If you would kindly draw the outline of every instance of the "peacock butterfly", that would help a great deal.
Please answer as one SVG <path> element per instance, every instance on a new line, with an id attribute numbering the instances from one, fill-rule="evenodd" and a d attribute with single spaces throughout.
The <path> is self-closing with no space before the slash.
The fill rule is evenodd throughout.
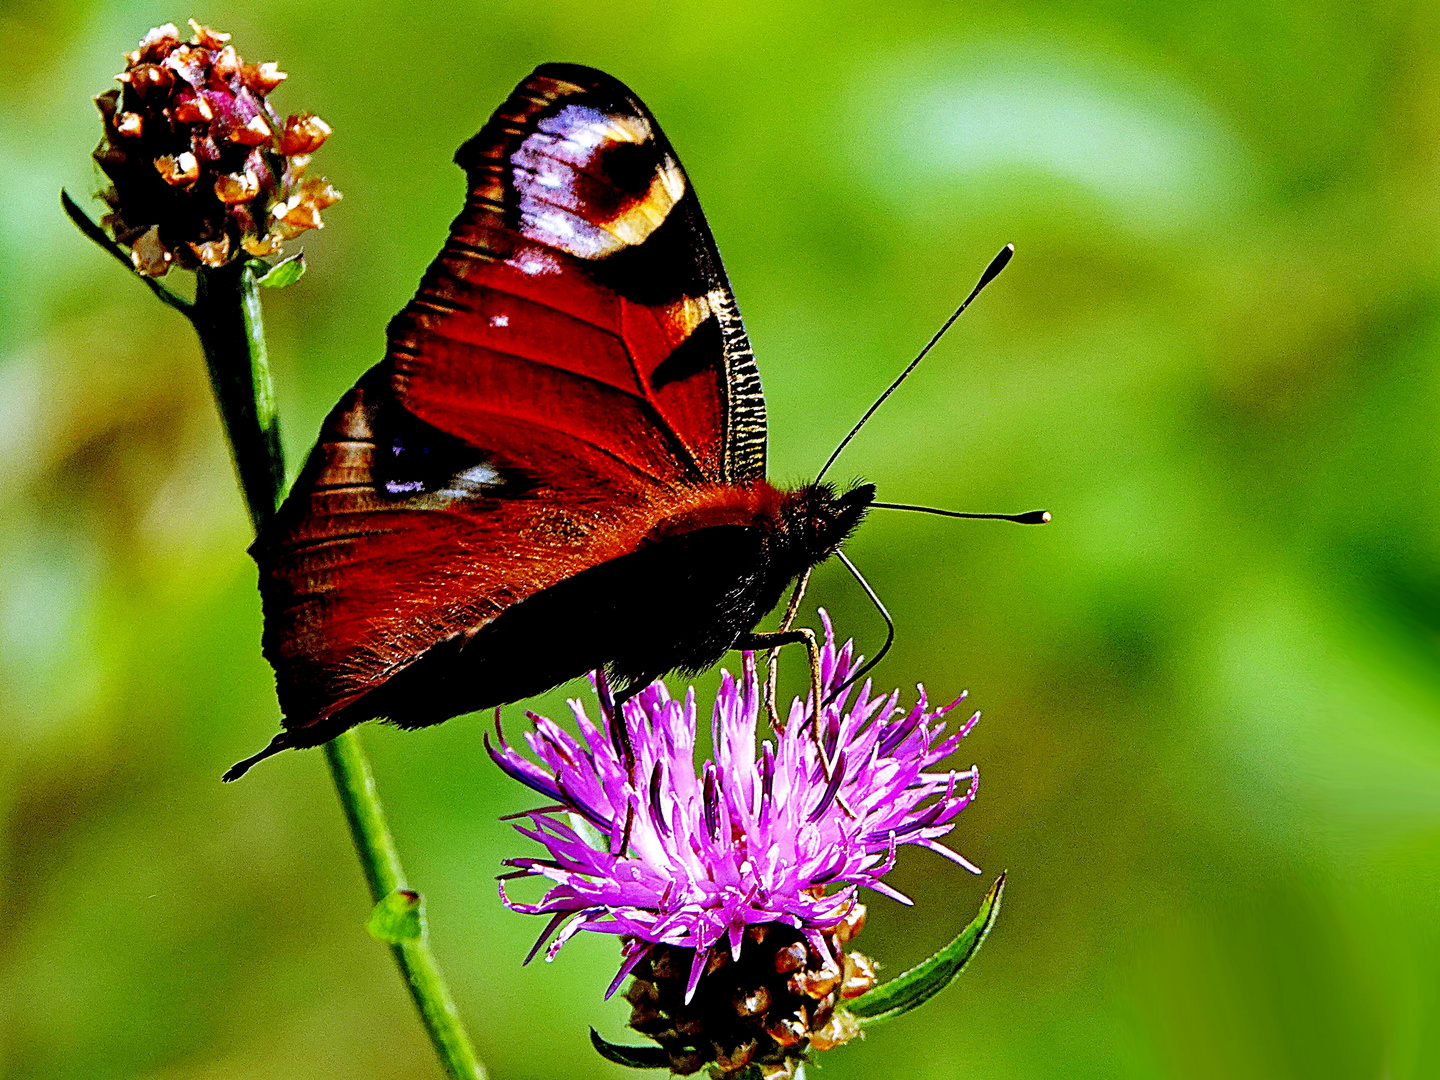
<path id="1" fill-rule="evenodd" d="M 536 69 L 455 156 L 469 179 L 466 203 L 414 298 L 389 324 L 387 354 L 336 405 L 290 494 L 254 544 L 264 611 L 263 649 L 276 672 L 284 728 L 264 750 L 230 769 L 227 781 L 281 749 L 316 746 L 362 721 L 381 717 L 409 729 L 531 696 L 593 669 L 607 668 L 622 699 L 667 672 L 705 670 L 730 649 L 766 647 L 814 636 L 753 632 L 790 584 L 837 550 L 875 500 L 868 483 L 840 492 L 821 481 L 786 490 L 766 481 L 766 413 L 759 373 L 714 241 L 688 177 L 652 114 L 621 82 L 595 69 L 548 63 Z"/>

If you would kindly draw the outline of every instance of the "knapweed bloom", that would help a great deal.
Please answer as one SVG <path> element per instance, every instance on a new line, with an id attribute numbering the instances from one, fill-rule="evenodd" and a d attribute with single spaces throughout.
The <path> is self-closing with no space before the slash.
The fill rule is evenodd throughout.
<path id="1" fill-rule="evenodd" d="M 129 249 L 136 270 L 156 278 L 175 265 L 190 269 L 221 266 L 237 258 L 277 255 L 284 241 L 322 225 L 320 212 L 341 197 L 324 178 L 304 177 L 311 155 L 332 132 L 322 119 L 306 112 L 281 118 L 266 98 L 287 76 L 275 63 L 245 63 L 226 35 L 191 21 L 193 35 L 186 42 L 172 23 L 152 29 L 126 58 L 126 68 L 116 77 L 122 85 L 95 98 L 105 124 L 105 135 L 93 156 L 112 183 L 100 196 L 111 208 L 104 222 L 117 242 Z"/>
<path id="2" fill-rule="evenodd" d="M 547 857 L 511 859 L 505 879 L 537 875 L 554 883 L 538 904 L 513 901 L 501 881 L 501 900 L 514 911 L 551 917 L 534 951 L 557 929 L 547 959 L 580 930 L 616 934 L 622 943 L 622 963 L 606 997 L 633 973 L 631 1025 L 664 1046 L 673 1072 L 688 1074 L 708 1063 L 722 1076 L 756 1065 L 766 1075 L 788 1075 L 806 1050 L 830 1048 L 858 1031 L 842 1002 L 871 988 L 873 963 L 845 947 L 864 923 L 860 886 L 909 904 L 883 880 L 902 844 L 925 846 L 978 873 L 974 866 L 939 842 L 977 791 L 977 770 L 937 770 L 979 716 L 947 736 L 942 718 L 955 704 L 929 710 L 923 688 L 912 708 L 899 708 L 899 692 L 871 697 L 869 682 L 857 694 L 849 689 L 821 709 L 818 738 L 809 702 L 794 701 L 782 732 L 756 746 L 762 695 L 753 655 L 746 654 L 740 680 L 725 672 L 711 719 L 713 758 L 695 771 L 696 709 L 694 691 L 676 701 L 658 681 L 616 710 L 603 675 L 595 679 L 601 707 L 598 726 L 578 700 L 571 703 L 580 738 L 535 713 L 527 739 L 538 765 L 501 740 L 490 751 L 499 766 L 552 803 L 523 815 L 517 830 L 549 849 Z M 826 697 L 859 666 L 850 642 L 837 650 L 828 618 L 820 672 Z"/>

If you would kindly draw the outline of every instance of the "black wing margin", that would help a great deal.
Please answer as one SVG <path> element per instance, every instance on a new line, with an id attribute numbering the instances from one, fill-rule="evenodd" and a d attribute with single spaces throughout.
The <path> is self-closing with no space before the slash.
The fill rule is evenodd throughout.
<path id="1" fill-rule="evenodd" d="M 544 64 L 523 81 L 478 134 L 461 146 L 454 159 L 469 173 L 472 195 L 503 219 L 506 230 L 551 249 L 569 268 L 577 264 L 595 285 L 673 321 L 680 345 L 656 356 L 636 377 L 658 392 L 704 368 L 716 368 L 720 396 L 721 446 L 717 460 L 702 467 L 712 480 L 740 485 L 765 476 L 767 416 L 759 373 L 714 237 L 671 143 L 650 111 L 622 82 L 596 69 L 570 64 Z M 501 254 L 514 266 L 515 254 Z"/>

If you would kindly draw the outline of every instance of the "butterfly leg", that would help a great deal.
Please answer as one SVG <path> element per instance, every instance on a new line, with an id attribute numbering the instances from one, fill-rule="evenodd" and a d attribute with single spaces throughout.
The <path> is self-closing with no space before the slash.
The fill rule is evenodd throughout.
<path id="1" fill-rule="evenodd" d="M 818 716 L 822 693 L 820 650 L 815 632 L 807 627 L 771 633 L 752 632 L 744 636 L 735 644 L 736 649 L 749 650 L 771 649 L 773 658 L 781 646 L 789 644 L 802 644 L 806 646 L 810 661 L 813 707 L 811 720 Z M 772 724 L 779 731 L 784 731 L 784 725 L 778 723 L 774 705 L 774 684 L 773 679 L 767 688 L 767 705 L 771 711 Z"/>
<path id="2" fill-rule="evenodd" d="M 631 780 L 634 781 L 635 755 L 629 732 L 624 717 L 624 704 L 653 682 L 659 675 L 633 678 L 613 694 L 612 705 L 612 715 L 609 719 L 609 724 L 616 740 L 616 748 L 625 764 Z M 628 823 L 625 834 L 628 845 L 629 829 Z"/>
<path id="3" fill-rule="evenodd" d="M 822 695 L 822 681 L 819 644 L 814 631 L 808 628 L 798 628 L 793 630 L 771 633 L 752 632 L 743 636 L 734 647 L 744 650 L 775 649 L 787 644 L 805 643 L 810 660 L 812 688 L 811 692 L 813 705 L 811 715 L 805 724 L 813 727 L 813 733 L 823 773 L 827 782 L 832 778 L 833 767 L 826 754 L 818 720 Z M 853 812 L 841 802 L 841 806 L 854 818 Z M 776 731 L 784 731 L 783 726 L 777 726 Z M 772 718 L 775 716 L 772 703 Z"/>
<path id="4" fill-rule="evenodd" d="M 765 703 L 772 728 L 778 732 L 783 732 L 784 724 L 779 718 L 776 702 L 778 671 L 779 646 L 771 648 L 768 659 L 768 674 L 765 693 Z M 807 569 L 797 580 L 778 631 L 784 633 L 790 630 L 797 615 L 808 581 L 810 570 Z"/>

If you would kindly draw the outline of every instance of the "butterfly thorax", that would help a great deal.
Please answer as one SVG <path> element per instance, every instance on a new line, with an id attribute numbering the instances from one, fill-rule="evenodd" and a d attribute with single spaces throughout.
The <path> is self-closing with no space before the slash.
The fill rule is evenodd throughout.
<path id="1" fill-rule="evenodd" d="M 794 488 L 780 488 L 762 479 L 745 485 L 707 485 L 694 491 L 682 504 L 660 517 L 634 548 L 639 552 L 691 547 L 701 538 L 731 536 L 730 553 L 745 551 L 749 557 L 740 561 L 722 560 L 723 571 L 735 576 L 734 586 L 726 591 L 725 605 L 733 610 L 715 615 L 737 639 L 777 604 L 781 594 L 796 578 L 832 555 L 860 524 L 876 493 L 873 484 L 859 484 L 840 494 L 831 484 L 813 483 Z M 683 668 L 709 666 L 696 662 Z"/>
<path id="2" fill-rule="evenodd" d="M 812 483 L 785 493 L 776 545 L 777 570 L 785 574 L 787 582 L 831 556 L 861 523 L 875 496 L 875 487 L 870 484 L 858 484 L 840 494 L 831 484 Z"/>

